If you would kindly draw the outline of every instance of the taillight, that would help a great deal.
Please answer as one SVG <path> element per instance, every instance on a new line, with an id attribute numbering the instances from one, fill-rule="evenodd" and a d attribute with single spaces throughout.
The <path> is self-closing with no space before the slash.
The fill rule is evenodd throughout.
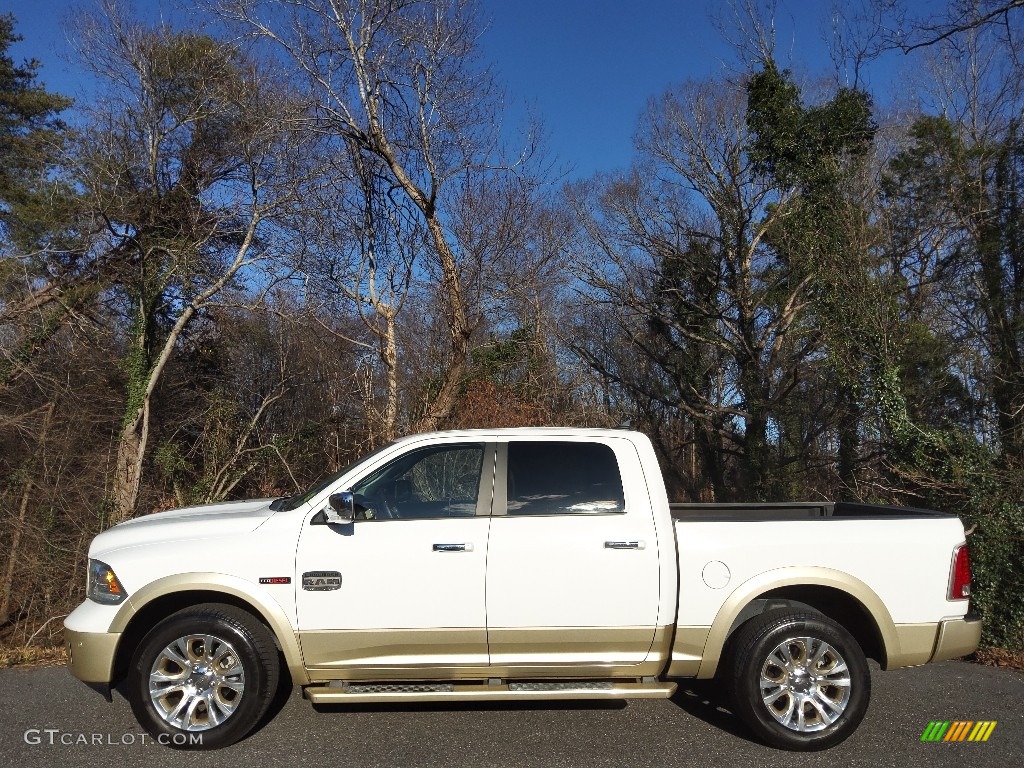
<path id="1" fill-rule="evenodd" d="M 954 550 L 949 583 L 948 600 L 961 600 L 970 598 L 971 570 L 967 544 L 960 544 Z"/>

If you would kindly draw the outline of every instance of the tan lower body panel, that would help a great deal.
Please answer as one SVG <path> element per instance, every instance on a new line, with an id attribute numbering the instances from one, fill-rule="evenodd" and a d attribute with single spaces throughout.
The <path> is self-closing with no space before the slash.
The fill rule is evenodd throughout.
<path id="1" fill-rule="evenodd" d="M 887 648 L 886 670 L 924 664 L 933 658 L 933 652 L 937 659 L 936 635 L 939 625 L 932 623 L 895 625 L 896 635 L 899 645 L 899 649 Z M 685 677 L 696 676 L 701 664 L 712 660 L 706 649 L 706 643 L 711 627 L 678 627 L 672 649 L 671 663 L 667 672 L 668 677 Z M 957 626 L 950 628 L 951 638 L 948 642 L 952 650 L 943 652 L 953 653 L 963 648 L 971 648 L 953 656 L 942 656 L 942 658 L 951 658 L 972 652 L 977 646 L 975 632 L 980 636 L 980 627 L 963 628 Z M 958 622 L 943 622 L 943 626 Z M 717 655 L 714 659 L 716 667 L 718 660 Z"/>
<path id="2" fill-rule="evenodd" d="M 886 659 L 884 669 L 889 670 L 904 667 L 921 665 L 927 663 L 931 659 L 935 649 L 936 636 L 939 624 L 935 623 L 925 623 L 921 624 L 896 624 L 895 628 L 899 649 L 887 648 Z"/>
<path id="3" fill-rule="evenodd" d="M 348 630 L 298 633 L 304 659 L 311 680 L 468 680 L 492 677 L 561 677 L 584 678 L 644 677 L 659 674 L 664 667 L 670 635 L 670 627 L 628 627 L 622 628 L 565 627 L 561 628 L 519 628 L 483 630 L 453 628 L 431 629 Z"/>
<path id="4" fill-rule="evenodd" d="M 307 632 L 299 632 L 299 639 L 306 667 L 314 669 L 378 668 L 382 669 L 427 666 L 451 667 L 487 665 L 487 631 L 481 628 L 437 628 L 431 629 L 346 630 Z"/>
<path id="5" fill-rule="evenodd" d="M 121 633 L 94 633 L 80 632 L 64 628 L 64 640 L 68 657 L 68 667 L 74 677 L 89 683 L 108 683 L 112 681 L 114 663 L 117 646 L 121 638 Z"/>
<path id="6" fill-rule="evenodd" d="M 711 628 L 710 626 L 676 627 L 675 636 L 671 651 L 671 660 L 667 673 L 668 677 L 695 677 L 700 667 L 704 654 L 707 641 Z"/>
<path id="7" fill-rule="evenodd" d="M 561 627 L 557 628 L 493 628 L 488 630 L 488 643 L 491 664 L 498 666 L 541 665 L 639 665 L 647 659 L 656 640 L 656 629 L 652 627 Z"/>
<path id="8" fill-rule="evenodd" d="M 932 661 L 938 661 L 962 657 L 976 651 L 979 646 L 983 621 L 979 618 L 973 617 L 955 620 L 949 620 L 941 622 Z"/>
<path id="9" fill-rule="evenodd" d="M 660 682 L 652 684 L 632 683 L 614 683 L 605 688 L 563 687 L 547 689 L 516 690 L 511 685 L 453 685 L 450 690 L 417 692 L 409 691 L 388 691 L 367 693 L 351 692 L 332 687 L 313 687 L 305 689 L 304 695 L 315 704 L 348 704 L 452 701 L 494 701 L 517 700 L 522 701 L 623 699 L 646 698 L 670 698 L 677 688 L 676 683 Z"/>

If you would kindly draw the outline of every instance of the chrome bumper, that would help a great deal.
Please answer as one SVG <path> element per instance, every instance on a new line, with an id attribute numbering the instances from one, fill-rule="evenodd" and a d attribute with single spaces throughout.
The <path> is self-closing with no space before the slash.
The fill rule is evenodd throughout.
<path id="1" fill-rule="evenodd" d="M 961 619 L 940 622 L 938 634 L 934 652 L 930 661 L 938 661 L 962 657 L 973 653 L 979 646 L 983 623 L 981 617 L 975 614 L 969 614 Z"/>

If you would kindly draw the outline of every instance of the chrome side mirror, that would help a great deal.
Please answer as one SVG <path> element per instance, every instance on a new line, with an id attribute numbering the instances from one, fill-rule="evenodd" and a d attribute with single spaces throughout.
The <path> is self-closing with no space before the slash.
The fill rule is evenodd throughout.
<path id="1" fill-rule="evenodd" d="M 348 491 L 345 491 L 333 494 L 329 497 L 329 506 L 325 508 L 324 513 L 327 523 L 332 524 L 347 524 L 353 522 L 355 515 L 355 506 L 354 495 Z"/>

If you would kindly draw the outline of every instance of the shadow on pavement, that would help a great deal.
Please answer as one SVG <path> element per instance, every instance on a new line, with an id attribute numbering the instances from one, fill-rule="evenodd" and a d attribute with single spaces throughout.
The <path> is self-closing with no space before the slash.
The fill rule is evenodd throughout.
<path id="1" fill-rule="evenodd" d="M 724 692 L 715 680 L 680 680 L 678 689 L 670 700 L 686 712 L 716 728 L 736 737 L 752 743 L 760 744 L 749 732 L 741 721 L 731 712 Z"/>

